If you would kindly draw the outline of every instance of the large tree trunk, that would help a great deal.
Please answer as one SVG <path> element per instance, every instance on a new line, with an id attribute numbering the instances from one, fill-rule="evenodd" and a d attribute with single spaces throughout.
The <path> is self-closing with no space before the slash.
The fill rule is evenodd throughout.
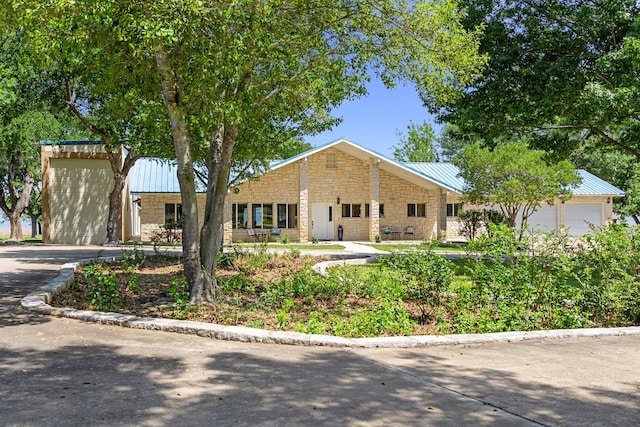
<path id="1" fill-rule="evenodd" d="M 21 217 L 27 207 L 34 184 L 34 177 L 30 174 L 26 174 L 24 178 L 24 183 L 21 194 L 17 197 L 17 192 L 12 183 L 10 183 L 11 188 L 10 189 L 12 196 L 11 198 L 13 202 L 11 207 L 9 207 L 4 204 L 3 209 L 7 215 L 10 221 L 10 235 L 9 240 L 16 241 L 22 241 L 24 238 L 23 234 Z"/>
<path id="2" fill-rule="evenodd" d="M 38 235 L 39 228 L 38 217 L 39 215 L 34 214 L 30 214 L 31 228 L 31 237 L 34 238 Z"/>
<path id="3" fill-rule="evenodd" d="M 9 240 L 16 241 L 20 241 L 24 240 L 23 232 L 22 227 L 21 215 L 15 213 L 9 216 L 10 226 L 10 235 Z"/>
<path id="4" fill-rule="evenodd" d="M 128 174 L 139 157 L 133 148 L 129 149 L 121 167 L 120 158 L 113 153 L 109 144 L 106 148 L 109 152 L 109 158 L 114 177 L 114 186 L 109 196 L 109 209 L 107 225 L 107 234 L 105 244 L 117 243 L 119 239 L 118 228 L 122 205 L 122 196 Z"/>
<path id="5" fill-rule="evenodd" d="M 198 210 L 195 186 L 195 176 L 190 145 L 191 140 L 188 131 L 187 119 L 179 104 L 179 83 L 168 62 L 166 52 L 162 47 L 158 46 L 156 52 L 156 65 L 162 80 L 162 89 L 163 101 L 167 110 L 171 127 L 178 170 L 178 177 L 181 193 L 183 223 L 182 236 L 183 262 L 185 273 L 190 289 L 190 302 L 196 304 L 213 302 L 211 284 L 204 276 L 200 256 L 200 246 L 198 228 Z"/>
<path id="6" fill-rule="evenodd" d="M 222 242 L 224 204 L 227 192 L 228 182 L 233 156 L 233 148 L 238 132 L 237 126 L 227 128 L 222 124 L 212 138 L 209 156 L 207 163 L 208 169 L 208 184 L 203 227 L 201 233 L 201 258 L 203 262 L 203 267 L 211 279 L 215 286 L 215 272 L 220 249 Z"/>
<path id="7" fill-rule="evenodd" d="M 107 223 L 107 235 L 104 244 L 113 244 L 117 243 L 119 239 L 118 232 L 118 226 L 122 201 L 122 193 L 125 183 L 126 176 L 119 172 L 115 172 L 114 175 L 114 186 L 109 195 L 109 209 Z"/>

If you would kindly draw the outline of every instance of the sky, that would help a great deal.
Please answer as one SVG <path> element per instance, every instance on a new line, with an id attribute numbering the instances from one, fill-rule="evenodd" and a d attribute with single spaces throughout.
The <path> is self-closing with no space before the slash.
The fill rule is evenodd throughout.
<path id="1" fill-rule="evenodd" d="M 395 131 L 400 131 L 406 135 L 407 127 L 410 123 L 419 124 L 427 120 L 438 134 L 440 127 L 434 123 L 433 118 L 424 106 L 413 86 L 400 84 L 392 89 L 388 89 L 378 80 L 373 79 L 367 86 L 369 92 L 368 96 L 344 103 L 333 112 L 334 116 L 342 117 L 343 121 L 339 126 L 313 137 L 309 137 L 305 139 L 315 147 L 343 138 L 387 157 L 393 157 L 393 147 L 401 144 Z"/>

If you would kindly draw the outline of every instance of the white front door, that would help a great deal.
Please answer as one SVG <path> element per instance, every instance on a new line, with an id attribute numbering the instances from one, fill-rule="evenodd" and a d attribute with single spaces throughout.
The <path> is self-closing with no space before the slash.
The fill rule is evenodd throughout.
<path id="1" fill-rule="evenodd" d="M 321 240 L 333 240 L 333 206 L 330 204 L 312 204 L 312 238 L 315 237 Z"/>

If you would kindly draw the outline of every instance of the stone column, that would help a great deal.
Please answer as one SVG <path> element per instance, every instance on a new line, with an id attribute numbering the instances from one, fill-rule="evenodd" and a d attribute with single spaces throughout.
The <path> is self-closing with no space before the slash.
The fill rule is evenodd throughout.
<path id="1" fill-rule="evenodd" d="M 438 211 L 437 230 L 437 239 L 446 239 L 447 235 L 447 190 L 441 189 L 439 193 Z"/>
<path id="2" fill-rule="evenodd" d="M 379 201 L 380 199 L 380 167 L 379 169 L 380 159 L 375 158 L 370 167 L 370 200 L 369 237 L 369 241 L 375 241 L 375 236 L 380 233 Z"/>
<path id="3" fill-rule="evenodd" d="M 298 216 L 299 242 L 304 243 L 308 242 L 310 232 L 309 227 L 310 223 L 309 216 L 309 201 L 308 178 L 308 162 L 306 156 L 300 165 L 299 176 L 299 209 Z"/>
<path id="4" fill-rule="evenodd" d="M 232 243 L 233 239 L 232 209 L 231 194 L 227 194 L 225 198 L 223 209 L 223 244 L 228 244 Z"/>

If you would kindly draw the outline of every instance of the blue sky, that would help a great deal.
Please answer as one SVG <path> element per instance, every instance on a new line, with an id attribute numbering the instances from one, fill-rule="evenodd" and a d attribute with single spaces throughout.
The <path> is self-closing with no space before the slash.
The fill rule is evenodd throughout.
<path id="1" fill-rule="evenodd" d="M 368 96 L 344 103 L 334 111 L 332 115 L 344 118 L 342 124 L 317 136 L 305 138 L 315 147 L 338 139 L 344 138 L 388 157 L 392 157 L 393 147 L 399 144 L 399 138 L 396 134 L 397 129 L 405 134 L 410 121 L 418 125 L 427 119 L 438 133 L 440 127 L 435 124 L 432 117 L 422 103 L 413 86 L 400 84 L 392 89 L 388 89 L 378 80 L 372 79 L 367 86 L 369 92 Z"/>

